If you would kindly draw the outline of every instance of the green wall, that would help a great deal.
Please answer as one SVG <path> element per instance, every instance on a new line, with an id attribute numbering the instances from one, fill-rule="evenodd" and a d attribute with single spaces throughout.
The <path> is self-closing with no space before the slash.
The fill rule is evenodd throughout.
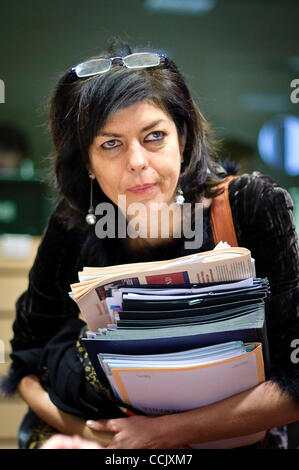
<path id="1" fill-rule="evenodd" d="M 298 186 L 298 177 L 287 177 L 275 172 L 261 161 L 256 150 L 256 143 L 259 130 L 263 123 L 280 111 L 299 115 L 299 104 L 292 104 L 289 98 L 291 80 L 299 76 L 289 65 L 288 60 L 299 55 L 299 31 L 298 24 L 299 2 L 291 0 L 272 1 L 266 0 L 231 0 L 219 1 L 211 12 L 205 15 L 159 14 L 147 11 L 142 0 L 12 0 L 2 2 L 0 14 L 0 78 L 5 82 L 5 103 L 0 105 L 0 124 L 8 121 L 14 123 L 25 131 L 32 144 L 32 157 L 37 168 L 45 168 L 47 164 L 46 158 L 51 149 L 47 128 L 47 106 L 50 93 L 59 75 L 72 65 L 98 52 L 110 37 L 118 35 L 138 45 L 149 44 L 166 50 L 182 69 L 203 113 L 211 123 L 217 136 L 236 138 L 252 145 L 254 149 L 253 167 L 271 174 L 287 187 Z M 281 106 L 275 109 L 250 110 L 244 107 L 244 95 L 250 93 L 282 95 Z"/>

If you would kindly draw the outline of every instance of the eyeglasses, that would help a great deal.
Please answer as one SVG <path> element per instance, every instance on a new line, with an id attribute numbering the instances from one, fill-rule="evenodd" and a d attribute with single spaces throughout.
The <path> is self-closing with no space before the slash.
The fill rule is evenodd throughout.
<path id="1" fill-rule="evenodd" d="M 104 73 L 110 70 L 113 65 L 121 65 L 127 68 L 132 69 L 140 69 L 154 67 L 158 66 L 163 63 L 164 64 L 168 62 L 168 58 L 163 54 L 143 52 L 144 53 L 135 53 L 128 55 L 124 57 L 102 58 L 98 59 L 94 59 L 81 63 L 71 69 L 79 78 L 91 76 Z"/>

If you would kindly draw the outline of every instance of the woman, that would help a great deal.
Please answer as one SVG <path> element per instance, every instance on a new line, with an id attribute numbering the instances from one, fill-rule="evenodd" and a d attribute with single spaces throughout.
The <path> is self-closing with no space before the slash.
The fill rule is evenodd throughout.
<path id="1" fill-rule="evenodd" d="M 50 120 L 55 152 L 54 175 L 61 198 L 48 223 L 32 270 L 28 290 L 18 299 L 13 341 L 13 366 L 4 386 L 8 392 L 17 389 L 32 411 L 25 417 L 20 432 L 21 446 L 34 447 L 39 441 L 42 423 L 52 426 L 46 430 L 93 439 L 112 448 L 181 448 L 192 442 L 206 442 L 249 434 L 299 420 L 299 375 L 297 366 L 291 359 L 291 341 L 298 337 L 298 249 L 292 215 L 292 204 L 289 194 L 268 177 L 258 172 L 237 177 L 229 184 L 229 197 L 239 246 L 249 247 L 256 262 L 257 276 L 269 278 L 272 292 L 267 317 L 272 367 L 270 379 L 255 388 L 212 405 L 182 413 L 158 417 L 126 416 L 113 400 L 105 377 L 95 378 L 85 353 L 75 342 L 84 330 L 84 323 L 79 319 L 77 305 L 68 297 L 69 285 L 77 280 L 77 272 L 84 266 L 104 266 L 140 261 L 168 259 L 192 253 L 185 247 L 183 235 L 178 239 L 172 236 L 180 223 L 180 210 L 174 218 L 173 230 L 165 240 L 159 230 L 156 239 L 146 235 L 142 238 L 98 238 L 92 225 L 95 221 L 94 208 L 101 202 L 109 202 L 117 207 L 120 195 L 125 196 L 126 210 L 133 202 L 141 202 L 149 215 L 154 206 L 160 208 L 163 204 L 182 203 L 182 194 L 186 202 L 203 202 L 203 244 L 193 252 L 213 249 L 215 245 L 209 220 L 210 206 L 227 172 L 213 161 L 214 150 L 209 140 L 208 126 L 193 100 L 181 74 L 169 58 L 155 53 L 134 55 L 128 46 L 117 44 L 100 56 L 103 60 L 90 60 L 71 69 L 60 80 L 53 95 Z M 278 447 L 284 446 L 285 428 L 280 428 Z"/>

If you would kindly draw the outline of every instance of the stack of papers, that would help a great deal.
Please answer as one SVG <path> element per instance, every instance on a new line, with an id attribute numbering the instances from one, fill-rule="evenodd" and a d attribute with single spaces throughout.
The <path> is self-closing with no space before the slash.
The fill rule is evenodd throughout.
<path id="1" fill-rule="evenodd" d="M 175 413 L 208 405 L 224 399 L 253 387 L 265 379 L 261 347 L 260 343 L 244 345 L 242 341 L 236 341 L 202 348 L 198 348 L 178 353 L 154 355 L 139 355 L 99 354 L 98 358 L 107 376 L 114 394 L 121 401 L 137 409 L 147 415 L 158 415 L 170 413 Z M 261 439 L 264 433 L 255 435 L 209 443 L 208 447 L 223 448 L 244 444 Z M 190 443 L 190 447 L 199 448 L 208 446 Z"/>
<path id="2" fill-rule="evenodd" d="M 118 288 L 127 286 L 142 287 L 157 287 L 167 288 L 171 286 L 182 287 L 202 287 L 206 284 L 216 284 L 244 280 L 255 277 L 255 266 L 249 250 L 241 247 L 229 247 L 195 254 L 165 261 L 160 261 L 145 263 L 138 263 L 98 268 L 86 267 L 78 274 L 80 282 L 71 285 L 71 296 L 77 303 L 84 318 L 92 331 L 105 327 L 111 323 L 115 323 L 115 318 L 107 298 L 118 299 L 115 292 Z"/>
<path id="3" fill-rule="evenodd" d="M 79 274 L 79 283 L 73 284 L 71 295 L 79 306 L 89 328 L 87 335 L 81 341 L 99 378 L 106 375 L 116 400 L 121 404 L 125 404 L 137 413 L 153 415 L 182 412 L 217 402 L 253 387 L 265 380 L 269 365 L 269 357 L 265 313 L 265 301 L 270 291 L 268 280 L 255 277 L 254 261 L 249 250 L 242 248 L 222 248 L 218 250 L 161 262 L 135 264 L 102 268 L 85 268 Z M 263 432 L 259 434 L 200 445 L 192 443 L 192 447 L 227 448 L 254 442 L 263 437 Z"/>
<path id="4" fill-rule="evenodd" d="M 242 391 L 247 389 L 263 380 L 264 376 L 260 351 L 261 347 L 260 343 L 252 343 L 245 345 L 241 340 L 202 348 L 197 348 L 177 353 L 144 355 L 98 354 L 99 360 L 115 394 L 119 399 L 146 414 L 157 415 L 182 411 L 210 404 Z M 240 374 L 236 366 L 240 367 L 244 376 L 240 382 Z M 234 380 L 235 375 L 238 380 Z"/>
<path id="5" fill-rule="evenodd" d="M 89 331 L 86 338 L 81 340 L 85 347 L 96 370 L 99 371 L 98 353 L 139 354 L 159 354 L 183 351 L 188 349 L 212 345 L 232 341 L 259 342 L 263 344 L 263 354 L 266 367 L 268 367 L 269 361 L 265 314 L 265 300 L 269 292 L 269 283 L 267 279 L 252 278 L 239 284 L 234 282 L 216 286 L 212 285 L 210 291 L 207 285 L 197 289 L 191 288 L 192 294 L 185 288 L 181 289 L 186 295 L 180 295 L 176 299 L 176 289 L 163 289 L 161 297 L 157 295 L 159 290 L 148 288 L 151 293 L 144 300 L 143 287 L 138 299 L 138 288 L 132 287 L 121 288 L 117 291 L 118 299 L 112 297 L 110 308 L 114 303 L 113 310 L 117 320 L 113 323 L 95 331 Z M 173 291 L 172 300 L 167 299 Z"/>
<path id="6" fill-rule="evenodd" d="M 227 371 L 222 378 L 219 374 L 223 374 L 226 367 L 224 364 L 236 365 L 257 348 L 261 348 L 260 343 L 244 345 L 242 341 L 235 341 L 212 346 L 194 349 L 176 353 L 153 355 L 139 355 L 99 354 L 98 358 L 116 396 L 121 400 L 147 414 L 153 415 L 171 413 L 207 405 L 225 397 L 225 388 L 229 388 L 229 397 L 232 390 L 227 381 L 228 377 Z M 254 365 L 251 369 L 255 385 L 263 375 L 263 369 Z M 237 391 L 246 390 L 247 385 L 253 381 L 247 372 L 245 382 L 233 384 Z M 211 375 L 207 366 L 215 367 L 219 373 Z M 244 369 L 249 370 L 247 364 L 243 361 Z M 222 384 L 221 389 L 216 386 L 216 382 Z M 182 393 L 178 393 L 177 385 Z M 197 389 L 201 393 L 194 393 Z M 260 360 L 257 366 L 261 366 Z M 172 388 L 175 382 L 176 387 Z"/>

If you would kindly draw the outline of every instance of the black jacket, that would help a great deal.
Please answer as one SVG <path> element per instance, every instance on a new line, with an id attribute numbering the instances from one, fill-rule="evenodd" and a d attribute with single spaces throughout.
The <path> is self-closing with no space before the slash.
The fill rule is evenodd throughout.
<path id="1" fill-rule="evenodd" d="M 78 306 L 69 296 L 70 284 L 78 280 L 77 272 L 85 266 L 105 266 L 132 262 L 173 258 L 191 253 L 185 250 L 183 240 L 176 239 L 165 247 L 157 247 L 148 252 L 131 252 L 125 249 L 122 240 L 112 239 L 99 240 L 92 232 L 83 232 L 77 229 L 67 230 L 65 221 L 57 216 L 56 211 L 50 216 L 35 262 L 30 272 L 28 290 L 18 299 L 12 344 L 12 366 L 9 374 L 2 383 L 2 390 L 7 393 L 14 392 L 18 382 L 23 376 L 32 373 L 37 374 L 56 405 L 65 411 L 86 418 L 114 417 L 123 415 L 105 393 L 96 393 L 94 389 L 86 380 L 75 344 L 84 322 L 78 319 Z M 229 195 L 234 223 L 239 245 L 250 249 L 256 264 L 257 277 L 268 277 L 271 288 L 271 294 L 267 309 L 267 322 L 270 352 L 272 365 L 271 380 L 275 381 L 299 403 L 299 367 L 291 358 L 291 342 L 299 336 L 298 282 L 299 276 L 298 247 L 292 212 L 293 204 L 289 194 L 266 175 L 255 172 L 238 177 L 229 184 Z M 204 212 L 204 241 L 200 251 L 213 250 L 214 244 L 209 218 L 209 209 Z"/>

